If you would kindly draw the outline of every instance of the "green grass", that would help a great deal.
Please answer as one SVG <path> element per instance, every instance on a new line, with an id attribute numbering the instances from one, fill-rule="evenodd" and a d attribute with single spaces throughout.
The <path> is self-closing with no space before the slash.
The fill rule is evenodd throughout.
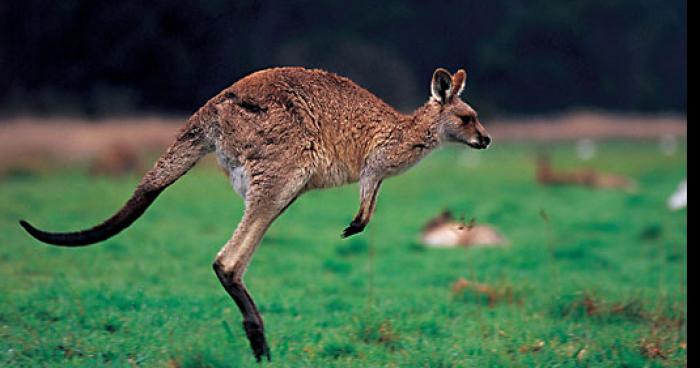
<path id="1" fill-rule="evenodd" d="M 570 145 L 549 146 L 557 166 L 590 166 L 634 176 L 641 184 L 637 194 L 576 188 L 542 188 L 533 183 L 533 146 L 504 144 L 482 153 L 468 152 L 481 158 L 477 168 L 464 165 L 465 150 L 450 148 L 439 151 L 405 174 L 384 183 L 375 218 L 363 234 L 343 241 L 339 235 L 357 210 L 357 186 L 305 194 L 271 227 L 245 278 L 264 316 L 275 367 L 356 367 L 612 366 L 649 367 L 687 365 L 687 212 L 667 212 L 664 201 L 687 173 L 686 151 L 672 158 L 660 155 L 655 143 L 613 142 L 601 144 L 599 157 L 586 164 L 577 161 Z M 17 176 L 0 180 L 0 366 L 256 367 L 241 327 L 239 313 L 211 271 L 212 258 L 232 233 L 242 213 L 242 203 L 219 172 L 201 167 L 185 177 L 164 193 L 142 219 L 120 235 L 97 246 L 78 249 L 47 247 L 33 240 L 15 222 L 23 217 L 48 230 L 71 230 L 96 224 L 122 205 L 138 179 L 93 179 L 82 170 L 39 176 Z M 423 249 L 416 241 L 423 222 L 445 208 L 498 227 L 510 240 L 510 247 L 499 249 Z M 453 295 L 450 285 L 461 276 L 510 295 L 492 302 L 469 291 Z"/>

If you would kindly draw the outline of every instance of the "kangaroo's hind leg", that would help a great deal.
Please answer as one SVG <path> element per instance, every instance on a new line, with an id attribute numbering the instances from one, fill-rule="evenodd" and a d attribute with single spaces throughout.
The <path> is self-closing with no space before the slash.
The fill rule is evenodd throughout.
<path id="1" fill-rule="evenodd" d="M 243 317 L 243 326 L 256 359 L 260 361 L 264 355 L 270 361 L 270 351 L 264 335 L 263 320 L 252 298 L 244 285 L 242 278 L 254 252 L 262 239 L 264 234 L 271 224 L 301 193 L 307 179 L 302 175 L 288 177 L 286 181 L 280 180 L 271 180 L 260 183 L 252 183 L 247 191 L 245 200 L 246 206 L 244 215 L 232 237 L 219 252 L 213 265 L 214 270 L 221 283 L 237 305 Z"/>

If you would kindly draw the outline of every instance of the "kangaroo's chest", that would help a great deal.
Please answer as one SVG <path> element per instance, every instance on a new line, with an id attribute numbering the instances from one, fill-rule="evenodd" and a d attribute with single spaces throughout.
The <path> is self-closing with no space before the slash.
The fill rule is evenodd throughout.
<path id="1" fill-rule="evenodd" d="M 353 167 L 347 163 L 340 160 L 326 159 L 325 158 L 318 161 L 307 186 L 310 189 L 316 189 L 329 188 L 341 186 L 349 183 L 353 183 L 359 181 L 359 169 Z"/>

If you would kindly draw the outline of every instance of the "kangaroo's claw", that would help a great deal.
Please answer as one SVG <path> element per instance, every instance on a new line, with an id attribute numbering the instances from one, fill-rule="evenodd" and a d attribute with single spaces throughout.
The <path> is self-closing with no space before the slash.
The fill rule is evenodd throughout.
<path id="1" fill-rule="evenodd" d="M 270 350 L 265 337 L 264 333 L 264 329 L 258 323 L 251 321 L 244 321 L 243 326 L 257 362 L 261 362 L 263 355 L 268 361 L 272 361 L 271 360 Z"/>
<path id="2" fill-rule="evenodd" d="M 349 226 L 345 228 L 341 236 L 342 238 L 346 238 L 355 234 L 359 233 L 363 231 L 365 227 L 365 224 L 359 223 L 361 222 L 352 221 Z"/>

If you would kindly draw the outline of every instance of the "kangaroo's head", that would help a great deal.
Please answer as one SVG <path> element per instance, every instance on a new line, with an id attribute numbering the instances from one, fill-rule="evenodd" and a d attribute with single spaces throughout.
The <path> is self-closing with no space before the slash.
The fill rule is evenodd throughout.
<path id="1" fill-rule="evenodd" d="M 460 69 L 453 76 L 445 69 L 439 68 L 434 72 L 431 84 L 432 97 L 430 103 L 439 105 L 439 112 L 434 121 L 441 141 L 454 142 L 466 144 L 473 148 L 484 149 L 490 145 L 491 137 L 479 121 L 477 112 L 459 97 L 465 87 L 467 75 L 465 71 Z"/>

